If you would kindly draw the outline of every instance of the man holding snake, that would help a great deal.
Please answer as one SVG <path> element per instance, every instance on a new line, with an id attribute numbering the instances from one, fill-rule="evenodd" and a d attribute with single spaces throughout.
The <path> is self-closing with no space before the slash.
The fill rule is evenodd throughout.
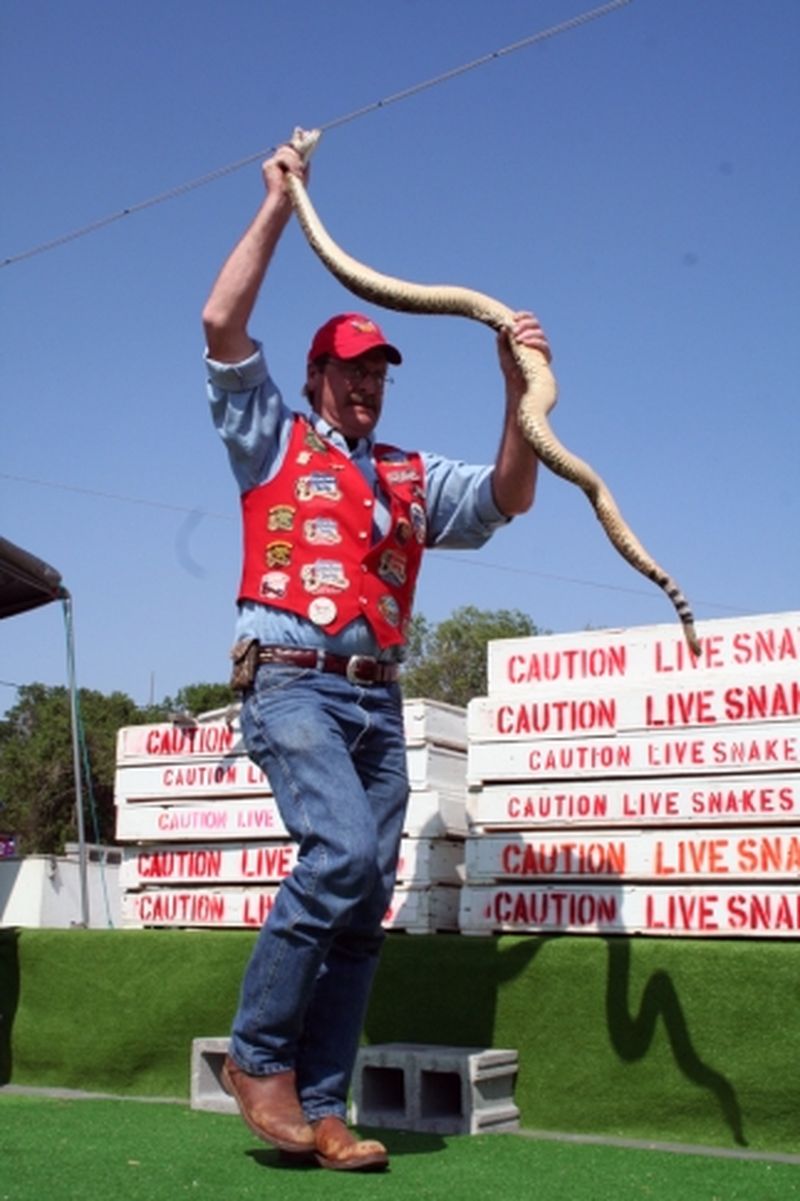
<path id="1" fill-rule="evenodd" d="M 547 338 L 531 313 L 516 313 L 512 329 L 498 338 L 499 362 L 505 380 L 506 416 L 493 466 L 470 466 L 429 453 L 408 453 L 375 441 L 390 364 L 399 366 L 402 357 L 369 316 L 343 313 L 325 322 L 312 339 L 306 369 L 307 416 L 287 408 L 247 327 L 266 272 L 292 211 L 286 176 L 307 177 L 297 152 L 285 144 L 262 165 L 266 194 L 258 213 L 219 273 L 203 312 L 210 407 L 240 490 L 244 532 L 244 562 L 239 593 L 233 680 L 242 695 L 241 726 L 249 756 L 266 772 L 283 820 L 299 849 L 296 867 L 282 884 L 246 969 L 222 1078 L 252 1132 L 283 1151 L 337 1170 L 380 1170 L 389 1164 L 386 1149 L 376 1140 L 360 1140 L 345 1124 L 347 1095 L 392 892 L 408 789 L 399 669 L 420 562 L 425 546 L 477 548 L 513 516 L 530 510 L 534 497 L 538 459 L 517 428 L 516 409 L 525 385 L 508 347 L 509 336 L 550 356 Z"/>

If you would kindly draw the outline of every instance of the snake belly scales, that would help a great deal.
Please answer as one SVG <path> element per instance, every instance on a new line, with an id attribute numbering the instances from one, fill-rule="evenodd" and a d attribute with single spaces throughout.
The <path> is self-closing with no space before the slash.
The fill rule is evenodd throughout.
<path id="1" fill-rule="evenodd" d="M 526 384 L 519 406 L 518 419 L 521 431 L 541 462 L 551 471 L 583 489 L 611 543 L 630 565 L 665 591 L 682 623 L 688 646 L 697 655 L 700 651 L 691 608 L 674 579 L 654 560 L 628 526 L 607 486 L 591 466 L 567 450 L 554 435 L 546 418 L 557 401 L 556 382 L 543 353 L 510 340 L 510 348 Z M 352 293 L 377 306 L 408 313 L 460 316 L 481 322 L 499 332 L 510 328 L 514 310 L 490 296 L 463 286 L 418 284 L 380 273 L 352 258 L 336 244 L 324 228 L 300 179 L 287 173 L 287 185 L 292 204 L 309 245 L 332 274 Z M 319 139 L 319 132 L 296 129 L 290 143 L 306 162 Z"/>

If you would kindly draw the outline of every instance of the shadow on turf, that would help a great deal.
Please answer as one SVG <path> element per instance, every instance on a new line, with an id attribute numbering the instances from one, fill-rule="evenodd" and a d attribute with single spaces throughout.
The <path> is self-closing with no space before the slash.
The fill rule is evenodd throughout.
<path id="1" fill-rule="evenodd" d="M 0 1086 L 11 1081 L 12 1069 L 12 1031 L 19 1000 L 20 987 L 18 946 L 19 932 L 16 928 L 8 928 L 0 929 Z"/>
<path id="2" fill-rule="evenodd" d="M 676 1065 L 682 1074 L 694 1084 L 713 1095 L 737 1145 L 745 1147 L 749 1144 L 744 1133 L 742 1112 L 734 1087 L 725 1076 L 702 1060 L 693 1043 L 687 1018 L 677 990 L 668 972 L 660 968 L 651 974 L 642 991 L 638 1012 L 632 1012 L 630 992 L 631 984 L 632 939 L 624 935 L 603 937 L 608 950 L 608 972 L 606 986 L 606 1019 L 611 1045 L 618 1056 L 626 1062 L 634 1062 L 647 1056 L 656 1035 L 658 1020 L 662 1020 Z M 500 968 L 495 978 L 499 983 L 514 977 L 550 942 L 565 936 L 559 933 L 531 939 L 532 944 L 526 953 L 518 944 L 507 957 L 501 957 Z"/>
<path id="3" fill-rule="evenodd" d="M 410 1154 L 417 1155 L 445 1151 L 446 1141 L 438 1135 L 408 1133 L 382 1129 L 378 1130 L 358 1128 L 365 1137 L 379 1138 L 387 1148 L 391 1159 Z M 244 1153 L 261 1167 L 293 1172 L 320 1171 L 319 1166 L 314 1159 L 301 1156 L 286 1155 L 274 1148 L 251 1148 Z"/>
<path id="4" fill-rule="evenodd" d="M 631 944 L 627 937 L 605 937 L 609 958 L 606 997 L 606 1011 L 609 1034 L 614 1050 L 627 1063 L 643 1058 L 649 1050 L 655 1034 L 658 1018 L 662 1018 L 673 1055 L 678 1068 L 692 1083 L 711 1092 L 715 1097 L 738 1146 L 748 1146 L 744 1133 L 741 1109 L 734 1088 L 725 1076 L 702 1061 L 693 1044 L 686 1017 L 674 984 L 667 971 L 657 970 L 649 977 L 642 993 L 638 1013 L 632 1015 L 630 1007 Z"/>
<path id="5" fill-rule="evenodd" d="M 548 946 L 567 936 L 559 933 L 476 940 L 464 956 L 462 935 L 438 935 L 428 939 L 399 935 L 388 939 L 364 1030 L 370 1043 L 399 1042 L 448 1043 L 456 1026 L 459 1045 L 494 1046 L 498 998 L 504 986 L 526 973 Z M 609 1039 L 616 1054 L 626 1063 L 644 1059 L 652 1048 L 661 1018 L 678 1071 L 713 1098 L 737 1145 L 746 1146 L 741 1108 L 734 1087 L 723 1074 L 702 1060 L 693 1042 L 685 1009 L 671 975 L 661 968 L 652 972 L 642 988 L 637 1010 L 631 996 L 631 971 L 634 948 L 644 943 L 629 936 L 603 934 L 608 953 L 605 989 L 605 1016 Z M 414 1003 L 399 1010 L 396 1002 L 409 976 L 415 980 Z M 622 912 L 622 892 L 615 896 L 616 911 Z M 610 876 L 603 883 L 620 886 L 619 878 Z M 454 1003 L 459 1005 L 456 1024 L 453 1015 Z"/>
<path id="6" fill-rule="evenodd" d="M 626 1062 L 634 1062 L 647 1056 L 655 1037 L 659 1018 L 663 1023 L 675 1062 L 682 1074 L 694 1084 L 713 1095 L 737 1145 L 748 1146 L 743 1127 L 742 1111 L 734 1087 L 724 1075 L 703 1061 L 694 1046 L 684 1008 L 670 974 L 662 969 L 654 971 L 645 984 L 637 1012 L 632 1012 L 630 993 L 631 981 L 632 944 L 630 936 L 604 936 L 608 952 L 608 972 L 606 986 L 606 1019 L 611 1045 L 618 1056 Z M 556 934 L 536 937 L 526 952 L 517 946 L 501 962 L 496 978 L 500 982 L 514 977 L 550 942 L 565 936 Z"/>

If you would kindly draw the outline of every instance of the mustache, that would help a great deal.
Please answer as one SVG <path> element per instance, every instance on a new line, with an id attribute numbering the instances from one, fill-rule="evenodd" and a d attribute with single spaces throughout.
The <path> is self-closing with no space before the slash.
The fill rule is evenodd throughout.
<path id="1" fill-rule="evenodd" d="M 364 393 L 354 389 L 348 393 L 348 403 L 355 405 L 359 405 L 363 407 L 368 407 L 372 409 L 377 409 L 377 402 L 375 398 Z"/>

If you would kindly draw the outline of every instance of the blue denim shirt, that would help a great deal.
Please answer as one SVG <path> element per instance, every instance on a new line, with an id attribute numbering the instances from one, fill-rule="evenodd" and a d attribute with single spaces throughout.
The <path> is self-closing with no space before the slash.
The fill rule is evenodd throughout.
<path id="1" fill-rule="evenodd" d="M 228 451 L 230 463 L 241 493 L 273 478 L 283 462 L 294 416 L 269 375 L 260 344 L 250 357 L 237 364 L 223 364 L 206 357 L 212 420 Z M 492 467 L 469 465 L 427 452 L 420 452 L 425 467 L 428 516 L 428 547 L 476 549 L 484 544 L 496 529 L 510 520 L 496 508 L 491 489 Z M 379 648 L 367 622 L 359 617 L 334 636 L 302 617 L 253 602 L 240 602 L 234 638 L 257 637 L 261 642 L 321 648 L 340 654 L 379 655 Z M 374 438 L 362 438 L 351 451 L 344 437 L 310 409 L 307 415 L 317 430 L 358 467 L 379 500 L 371 451 Z M 388 527 L 388 510 L 377 502 L 375 538 L 382 536 Z M 396 647 L 381 657 L 397 658 Z"/>

